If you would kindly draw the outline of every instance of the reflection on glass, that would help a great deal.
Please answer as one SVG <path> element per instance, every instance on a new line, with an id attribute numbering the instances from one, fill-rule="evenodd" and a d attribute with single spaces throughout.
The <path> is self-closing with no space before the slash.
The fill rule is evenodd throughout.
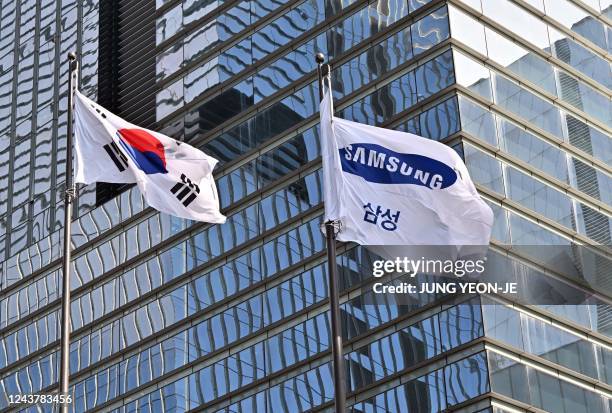
<path id="1" fill-rule="evenodd" d="M 453 49 L 453 55 L 455 68 L 455 72 L 458 84 L 474 92 L 487 100 L 492 100 L 491 85 L 491 74 L 490 70 L 480 63 Z"/>
<path id="2" fill-rule="evenodd" d="M 510 70 L 522 78 L 530 81 L 536 86 L 544 89 L 553 95 L 557 95 L 557 91 L 555 85 L 554 71 L 550 63 L 541 58 L 534 53 L 527 50 L 494 31 L 486 27 L 486 37 L 489 48 L 489 57 Z"/>
<path id="3" fill-rule="evenodd" d="M 482 352 L 454 363 L 448 366 L 444 369 L 447 401 L 449 405 L 458 404 L 489 391 L 489 380 L 486 354 Z"/>
<path id="4" fill-rule="evenodd" d="M 424 112 L 418 116 L 419 124 L 419 135 L 430 139 L 441 140 L 459 131 L 460 127 L 458 104 L 456 97 L 452 97 Z"/>
<path id="5" fill-rule="evenodd" d="M 559 97 L 577 109 L 584 112 L 606 124 L 612 127 L 612 104 L 610 98 L 597 91 L 583 82 L 563 71 L 558 70 L 559 93 Z"/>
<path id="6" fill-rule="evenodd" d="M 183 50 L 180 46 L 172 45 L 168 49 L 161 53 L 156 56 L 156 80 L 158 81 L 163 79 L 178 70 L 181 66 L 184 59 Z"/>
<path id="7" fill-rule="evenodd" d="M 409 412 L 436 413 L 445 409 L 446 405 L 443 370 L 438 370 L 412 380 L 405 384 L 384 392 L 352 406 L 351 413 L 402 413 Z"/>
<path id="8" fill-rule="evenodd" d="M 423 18 L 413 25 L 411 32 L 412 36 L 412 41 L 414 53 L 416 55 L 425 51 L 449 37 L 448 9 L 443 7 Z"/>
<path id="9" fill-rule="evenodd" d="M 505 168 L 506 185 L 509 197 L 527 207 L 553 220 L 558 223 L 567 227 L 573 230 L 573 207 L 571 199 L 566 195 L 531 177 L 509 166 Z"/>
<path id="10" fill-rule="evenodd" d="M 483 107 L 476 104 L 464 96 L 460 95 L 459 98 L 459 107 L 462 131 L 466 132 L 473 136 L 482 140 L 494 146 L 498 146 L 495 122 L 495 115 Z"/>
<path id="11" fill-rule="evenodd" d="M 605 27 L 603 23 L 598 20 L 573 3 L 567 0 L 545 0 L 545 5 L 547 14 L 567 28 L 584 37 L 606 51 L 607 49 Z"/>
<path id="12" fill-rule="evenodd" d="M 525 403 L 530 404 L 530 396 L 529 381 L 527 375 L 527 370 L 525 366 L 517 361 L 513 360 L 494 352 L 487 352 L 491 384 L 491 390 Z"/>
<path id="13" fill-rule="evenodd" d="M 611 66 L 609 62 L 556 29 L 549 27 L 553 55 L 559 59 L 567 63 L 582 73 L 609 89 L 612 89 L 612 77 Z"/>
<path id="14" fill-rule="evenodd" d="M 171 37 L 181 29 L 183 23 L 182 8 L 182 4 L 179 4 L 168 11 L 161 17 L 157 19 L 156 26 L 156 44 L 158 45 Z"/>
<path id="15" fill-rule="evenodd" d="M 501 147 L 510 154 L 515 156 L 532 166 L 564 182 L 568 182 L 567 161 L 567 154 L 556 147 L 549 144 L 523 129 L 508 121 L 501 119 L 499 120 Z"/>
<path id="16" fill-rule="evenodd" d="M 560 111 L 551 103 L 537 96 L 499 74 L 495 74 L 495 92 L 496 103 L 506 109 L 531 122 L 546 131 L 561 139 L 564 135 L 561 123 Z"/>
<path id="17" fill-rule="evenodd" d="M 546 372 L 524 365 L 518 361 L 492 351 L 487 351 L 491 376 L 491 390 L 548 411 L 568 411 L 584 413 L 602 413 L 607 412 L 610 398 L 558 377 L 551 372 Z"/>
<path id="18" fill-rule="evenodd" d="M 456 7 L 451 5 L 449 8 L 449 16 L 450 28 L 453 39 L 456 39 L 482 54 L 486 56 L 487 54 L 487 43 L 485 40 L 484 25 Z"/>
<path id="19" fill-rule="evenodd" d="M 156 119 L 161 119 L 170 114 L 183 105 L 183 82 L 181 78 L 179 81 L 175 82 L 157 94 L 156 99 Z"/>
<path id="20" fill-rule="evenodd" d="M 494 20 L 514 33 L 525 39 L 540 49 L 545 49 L 549 47 L 549 41 L 547 27 L 544 21 L 509 0 L 487 0 L 482 2 L 483 11 L 484 15 Z"/>

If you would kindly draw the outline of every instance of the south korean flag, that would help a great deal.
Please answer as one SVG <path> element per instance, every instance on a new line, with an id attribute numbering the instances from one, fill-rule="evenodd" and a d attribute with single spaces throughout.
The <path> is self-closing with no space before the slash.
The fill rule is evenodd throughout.
<path id="1" fill-rule="evenodd" d="M 218 161 L 193 147 L 156 132 L 135 126 L 106 110 L 77 91 L 75 95 L 74 117 L 75 121 L 76 182 L 86 184 L 97 182 L 124 183 L 136 183 L 148 204 L 159 211 L 184 218 L 212 223 L 224 223 L 226 219 L 220 212 L 218 195 L 212 172 Z"/>

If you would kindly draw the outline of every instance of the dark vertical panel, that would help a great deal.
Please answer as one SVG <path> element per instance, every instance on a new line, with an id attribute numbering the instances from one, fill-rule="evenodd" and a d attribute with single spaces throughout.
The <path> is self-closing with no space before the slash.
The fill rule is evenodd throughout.
<path id="1" fill-rule="evenodd" d="M 117 54 L 118 49 L 117 34 L 118 27 L 117 26 L 118 19 L 117 6 L 118 0 L 108 0 L 100 3 L 99 26 L 99 46 L 98 79 L 99 90 L 98 91 L 98 103 L 110 110 L 115 112 L 117 108 L 117 90 L 115 85 L 117 77 Z"/>
<path id="2" fill-rule="evenodd" d="M 117 102 L 118 113 L 127 120 L 147 128 L 154 128 L 155 122 L 155 0 L 118 0 L 118 70 L 117 87 L 118 91 Z"/>
<path id="3" fill-rule="evenodd" d="M 155 0 L 108 0 L 100 3 L 99 77 L 98 82 L 99 86 L 98 103 L 130 122 L 149 129 L 155 129 Z M 105 183 L 98 183 L 96 190 L 96 203 L 100 205 L 131 186 Z"/>

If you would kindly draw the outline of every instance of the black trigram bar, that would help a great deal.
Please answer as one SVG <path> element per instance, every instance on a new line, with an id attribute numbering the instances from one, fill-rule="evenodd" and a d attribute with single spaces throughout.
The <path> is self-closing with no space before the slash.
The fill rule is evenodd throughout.
<path id="1" fill-rule="evenodd" d="M 175 186 L 171 188 L 171 193 L 176 195 L 177 199 L 182 202 L 186 208 L 197 196 L 200 191 L 198 185 L 192 183 L 190 179 L 183 174 L 181 174 L 181 181 L 183 182 L 178 182 Z"/>
<path id="2" fill-rule="evenodd" d="M 119 148 L 114 141 L 109 144 L 103 146 L 105 150 L 116 166 L 121 173 L 126 169 L 128 165 L 127 158 Z"/>

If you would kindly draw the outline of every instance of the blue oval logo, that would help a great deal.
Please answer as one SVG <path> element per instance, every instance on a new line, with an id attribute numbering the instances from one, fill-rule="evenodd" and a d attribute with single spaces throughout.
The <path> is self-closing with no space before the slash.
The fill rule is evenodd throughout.
<path id="1" fill-rule="evenodd" d="M 444 189 L 454 184 L 457 179 L 457 174 L 454 169 L 439 161 L 422 155 L 399 153 L 376 144 L 357 143 L 339 149 L 342 167 L 343 171 L 349 173 L 363 177 L 366 181 L 383 184 L 411 184 L 423 186 L 432 189 Z"/>

